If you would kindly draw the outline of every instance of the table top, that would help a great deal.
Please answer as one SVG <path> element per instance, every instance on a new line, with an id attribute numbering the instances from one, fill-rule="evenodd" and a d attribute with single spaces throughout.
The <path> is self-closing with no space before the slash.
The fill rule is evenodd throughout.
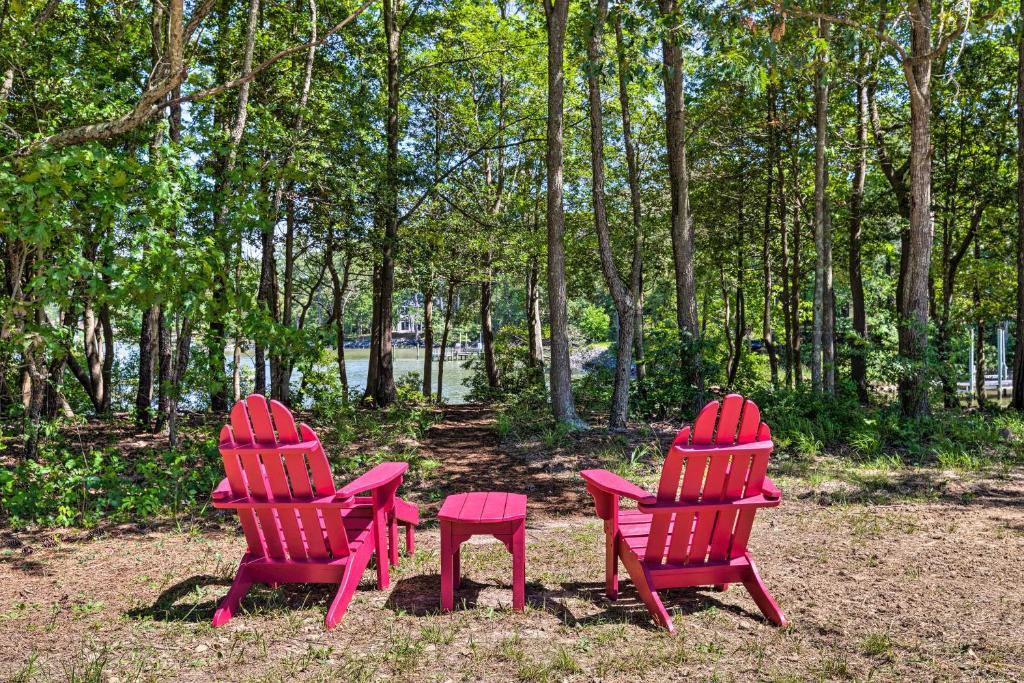
<path id="1" fill-rule="evenodd" d="M 526 518 L 527 495 L 503 492 L 473 492 L 451 495 L 446 498 L 438 514 L 440 520 L 483 524 L 521 520 Z"/>

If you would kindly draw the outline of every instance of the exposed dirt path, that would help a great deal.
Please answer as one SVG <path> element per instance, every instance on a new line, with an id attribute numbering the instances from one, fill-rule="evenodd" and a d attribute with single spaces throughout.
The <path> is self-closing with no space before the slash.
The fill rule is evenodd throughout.
<path id="1" fill-rule="evenodd" d="M 589 500 L 576 473 L 549 460 L 528 460 L 503 448 L 495 428 L 494 409 L 483 404 L 460 404 L 446 407 L 443 420 L 429 430 L 419 444 L 424 455 L 442 464 L 433 475 L 435 491 L 443 494 L 439 500 L 420 500 L 421 511 L 427 519 L 432 519 L 445 496 L 461 492 L 499 490 L 521 493 L 528 495 L 530 512 L 542 515 L 562 515 L 572 512 L 583 512 Z"/>

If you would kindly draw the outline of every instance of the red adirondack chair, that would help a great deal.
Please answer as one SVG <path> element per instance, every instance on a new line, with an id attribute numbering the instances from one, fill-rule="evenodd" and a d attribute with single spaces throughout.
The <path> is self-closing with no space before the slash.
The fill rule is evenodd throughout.
<path id="1" fill-rule="evenodd" d="M 398 564 L 397 524 L 406 525 L 406 547 L 410 555 L 414 550 L 413 528 L 418 522 L 418 509 L 395 496 L 409 465 L 392 461 L 380 464 L 337 491 L 323 447 L 314 431 L 306 423 L 297 427 L 290 411 L 280 402 L 267 400 L 263 395 L 251 395 L 233 406 L 229 426 L 222 427 L 219 447 L 227 476 L 212 493 L 214 507 L 236 510 L 248 545 L 233 583 L 212 619 L 214 627 L 228 622 L 253 583 L 339 583 L 339 588 L 326 614 L 326 628 L 331 629 L 341 620 L 371 556 L 377 552 L 377 587 L 384 590 L 389 584 L 388 564 Z"/>
<path id="2" fill-rule="evenodd" d="M 593 496 L 598 516 L 603 519 L 606 536 L 606 589 L 609 600 L 618 598 L 618 563 L 621 558 L 640 596 L 655 620 L 670 631 L 674 631 L 673 623 L 657 592 L 662 589 L 714 584 L 724 591 L 730 582 L 741 581 L 767 619 L 780 626 L 787 626 L 785 617 L 763 583 L 746 545 L 757 509 L 779 505 L 782 494 L 766 475 L 769 456 L 773 449 L 769 426 L 761 421 L 758 406 L 733 393 L 720 402 L 707 403 L 692 427 L 684 427 L 677 435 L 663 465 L 657 496 L 606 470 L 587 470 L 581 473 L 589 493 Z M 619 510 L 620 496 L 637 501 L 637 510 Z"/>

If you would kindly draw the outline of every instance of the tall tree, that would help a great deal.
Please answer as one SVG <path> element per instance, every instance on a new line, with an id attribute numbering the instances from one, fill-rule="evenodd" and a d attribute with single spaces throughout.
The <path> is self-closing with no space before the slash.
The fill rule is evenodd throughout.
<path id="1" fill-rule="evenodd" d="M 550 390 L 553 415 L 557 420 L 576 426 L 584 425 L 577 414 L 572 393 L 567 308 L 566 273 L 565 269 L 564 166 L 564 49 L 569 0 L 544 0 L 547 31 L 548 63 L 547 126 L 547 232 L 548 288 L 551 335 Z"/>
<path id="2" fill-rule="evenodd" d="M 608 12 L 608 0 L 597 0 L 591 20 L 587 50 L 588 103 L 590 122 L 591 171 L 592 179 L 591 188 L 595 229 L 597 234 L 603 275 L 615 305 L 618 317 L 616 365 L 609 424 L 612 431 L 625 431 L 627 420 L 637 293 L 639 289 L 640 255 L 639 248 L 633 248 L 633 261 L 628 283 L 623 281 L 615 261 L 605 201 L 605 186 L 603 116 L 601 96 L 601 76 L 604 61 L 603 32 Z M 633 240 L 638 244 L 639 234 Z"/>
<path id="3" fill-rule="evenodd" d="M 816 57 L 814 74 L 815 134 L 814 223 L 816 257 L 813 312 L 813 343 L 811 363 L 812 383 L 815 390 L 834 394 L 834 335 L 832 250 L 831 219 L 828 192 L 829 171 L 827 162 L 828 148 L 828 110 L 830 86 L 828 70 L 829 64 L 828 45 L 832 25 L 826 20 L 819 17 L 817 35 L 821 46 Z"/>
<path id="4" fill-rule="evenodd" d="M 373 331 L 371 335 L 370 364 L 365 395 L 379 406 L 387 406 L 396 400 L 397 392 L 394 380 L 392 334 L 391 326 L 395 283 L 395 254 L 398 247 L 399 216 L 400 106 L 400 70 L 402 26 L 398 20 L 402 0 L 383 0 L 383 21 L 387 55 L 385 76 L 387 96 L 386 123 L 386 161 L 379 206 L 379 220 L 383 227 L 380 262 L 375 267 L 375 291 Z"/>
<path id="5" fill-rule="evenodd" d="M 850 199 L 848 276 L 851 293 L 852 319 L 855 346 L 851 351 L 851 377 L 855 385 L 859 402 L 866 406 L 869 399 L 867 381 L 866 359 L 867 345 L 867 320 L 865 307 L 862 262 L 863 218 L 865 186 L 867 171 L 867 152 L 868 103 L 867 99 L 866 48 L 863 40 L 857 41 L 858 57 L 855 79 L 856 95 L 856 135 L 855 164 Z"/>
<path id="6" fill-rule="evenodd" d="M 690 357 L 682 359 L 685 365 L 684 371 L 696 391 L 695 406 L 702 404 L 703 386 L 703 375 L 697 314 L 694 251 L 694 232 L 690 208 L 689 172 L 686 151 L 687 130 L 684 91 L 683 35 L 679 27 L 683 25 L 680 0 L 659 0 L 660 17 L 664 26 L 661 43 L 662 51 L 666 141 L 669 169 L 671 204 L 671 233 L 676 285 L 676 317 L 684 353 L 690 352 Z"/>
<path id="7" fill-rule="evenodd" d="M 1017 40 L 1018 54 L 1016 99 L 1017 111 L 1016 121 L 1017 127 L 1017 183 L 1016 188 L 1017 212 L 1017 302 L 1014 363 L 1013 368 L 1013 385 L 1012 405 L 1015 410 L 1024 411 L 1024 0 L 1021 0 L 1017 18 Z"/>

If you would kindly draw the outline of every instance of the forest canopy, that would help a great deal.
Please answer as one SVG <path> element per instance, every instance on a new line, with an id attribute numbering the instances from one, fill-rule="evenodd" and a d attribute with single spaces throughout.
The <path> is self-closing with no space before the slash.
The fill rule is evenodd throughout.
<path id="1" fill-rule="evenodd" d="M 381 2 L 176 0 L 149 3 L 6 0 L 0 6 L 0 312 L 0 410 L 24 422 L 29 455 L 46 422 L 65 416 L 132 412 L 139 428 L 175 433 L 179 406 L 221 413 L 246 392 L 311 401 L 325 392 L 384 408 L 398 397 L 395 350 L 405 345 L 424 349 L 418 376 L 405 378 L 428 398 L 444 398 L 444 360 L 453 343 L 468 349 L 472 398 L 537 395 L 557 421 L 583 427 L 574 393 L 582 358 L 591 358 L 609 428 L 622 430 L 631 416 L 688 415 L 712 390 L 735 388 L 850 394 L 864 404 L 897 394 L 902 416 L 920 418 L 937 402 L 957 408 L 970 392 L 982 403 L 1003 328 L 1015 369 L 1023 368 L 1020 232 L 1024 227 L 1021 6 L 995 1 L 889 3 L 661 0 Z M 352 348 L 368 347 L 358 383 L 349 379 Z"/>

